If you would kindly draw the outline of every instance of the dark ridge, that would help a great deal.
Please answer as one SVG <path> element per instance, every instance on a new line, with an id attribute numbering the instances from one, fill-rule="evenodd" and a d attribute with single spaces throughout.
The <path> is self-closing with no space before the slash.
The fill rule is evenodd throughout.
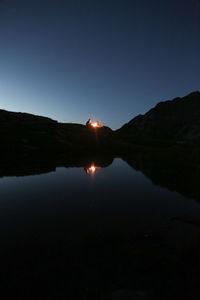
<path id="1" fill-rule="evenodd" d="M 60 123 L 49 118 L 23 113 L 19 113 L 0 110 L 0 128 L 1 146 L 0 153 L 6 155 L 28 155 L 34 153 L 44 154 L 47 155 L 51 153 L 58 153 L 95 152 L 99 149 L 104 147 L 105 143 L 112 131 L 110 128 L 106 127 L 98 128 L 99 129 L 87 128 L 85 125 L 69 123 Z"/>
<path id="2" fill-rule="evenodd" d="M 25 113 L 19 113 L 0 110 L 0 131 L 1 145 L 0 150 L 1 160 L 10 158 L 23 160 L 34 155 L 49 157 L 61 155 L 83 155 L 106 154 L 114 156 L 118 156 L 125 153 L 133 153 L 137 145 L 146 146 L 166 147 L 175 145 L 196 147 L 199 148 L 200 144 L 200 92 L 196 91 L 182 98 L 177 98 L 159 103 L 144 115 L 139 115 L 123 126 L 118 130 L 114 132 L 108 127 L 95 128 L 81 124 L 69 123 L 60 123 L 49 118 Z"/>
<path id="3" fill-rule="evenodd" d="M 139 115 L 120 128 L 120 129 L 115 132 L 120 135 L 129 136 L 129 141 L 131 136 L 133 141 L 135 140 L 148 142 L 157 141 L 158 143 L 163 141 L 176 143 L 181 144 L 200 144 L 200 92 L 196 91 L 182 98 L 176 98 L 172 100 L 168 100 L 163 102 L 159 102 L 156 106 L 143 115 Z"/>

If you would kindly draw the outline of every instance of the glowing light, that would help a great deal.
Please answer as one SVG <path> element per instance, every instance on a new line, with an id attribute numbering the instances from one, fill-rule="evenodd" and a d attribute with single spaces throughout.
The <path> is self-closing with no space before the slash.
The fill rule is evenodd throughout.
<path id="1" fill-rule="evenodd" d="M 95 166 L 91 166 L 90 169 L 93 174 L 96 170 Z"/>
<path id="2" fill-rule="evenodd" d="M 93 128 L 94 127 L 97 127 L 98 126 L 97 122 L 96 122 L 92 123 Z"/>
<path id="3" fill-rule="evenodd" d="M 93 121 L 95 122 L 90 123 L 92 127 L 96 128 L 103 127 L 103 125 L 99 125 L 99 122 L 97 121 Z"/>
<path id="4" fill-rule="evenodd" d="M 89 174 L 95 174 L 95 173 L 97 170 L 98 169 L 101 167 L 98 167 L 93 164 L 94 165 L 89 166 L 91 167 L 85 168 L 86 173 Z"/>

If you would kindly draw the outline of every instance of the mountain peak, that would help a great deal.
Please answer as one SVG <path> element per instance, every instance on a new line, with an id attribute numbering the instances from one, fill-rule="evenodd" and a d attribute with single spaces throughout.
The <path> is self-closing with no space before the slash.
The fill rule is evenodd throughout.
<path id="1" fill-rule="evenodd" d="M 129 135 L 136 139 L 148 141 L 157 140 L 165 140 L 179 142 L 196 142 L 200 143 L 200 91 L 195 91 L 181 98 L 179 97 L 175 98 L 171 100 L 160 102 L 153 108 L 143 115 L 140 115 L 134 118 L 129 122 L 120 128 L 117 132 L 121 134 Z"/>

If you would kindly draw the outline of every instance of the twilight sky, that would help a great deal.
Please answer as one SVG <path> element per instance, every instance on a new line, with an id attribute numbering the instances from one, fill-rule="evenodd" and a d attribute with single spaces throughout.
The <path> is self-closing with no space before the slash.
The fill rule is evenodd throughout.
<path id="1" fill-rule="evenodd" d="M 0 108 L 15 111 L 22 111 L 47 116 L 63 122 L 72 122 L 85 123 L 89 117 L 97 119 L 103 124 L 115 129 L 119 127 L 140 113 L 144 113 L 161 100 L 171 99 L 177 96 L 183 96 L 193 91 L 200 89 L 200 1 L 196 0 L 79 0 L 0 0 Z"/>

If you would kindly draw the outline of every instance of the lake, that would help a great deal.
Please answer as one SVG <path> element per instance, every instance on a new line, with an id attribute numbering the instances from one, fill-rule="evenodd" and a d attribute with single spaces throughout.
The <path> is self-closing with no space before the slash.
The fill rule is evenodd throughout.
<path id="1" fill-rule="evenodd" d="M 0 182 L 0 228 L 2 264 L 2 270 L 6 284 L 10 285 L 21 295 L 22 291 L 26 297 L 33 288 L 33 283 L 45 289 L 49 284 L 53 286 L 53 293 L 58 293 L 58 285 L 61 292 L 60 298 L 73 293 L 72 298 L 87 299 L 100 299 L 101 294 L 97 282 L 101 282 L 100 286 L 105 286 L 102 277 L 105 270 L 92 271 L 96 278 L 95 283 L 93 282 L 90 263 L 85 257 L 85 251 L 93 248 L 92 262 L 97 265 L 102 264 L 98 257 L 100 249 L 106 257 L 106 270 L 110 272 L 109 279 L 113 276 L 111 271 L 108 267 L 108 261 L 112 261 L 109 255 L 122 247 L 118 242 L 127 244 L 126 239 L 131 234 L 137 236 L 149 234 L 149 225 L 156 227 L 157 222 L 160 222 L 190 213 L 200 212 L 200 205 L 198 201 L 166 188 L 152 183 L 151 179 L 132 167 L 120 158 L 116 158 L 107 165 L 96 164 L 92 161 L 84 167 L 57 167 L 54 171 L 36 175 L 1 177 Z M 112 267 L 117 262 L 114 254 L 114 261 L 110 263 Z M 69 268 L 71 275 L 65 273 L 65 268 Z M 70 284 L 64 284 L 64 280 L 68 281 L 70 276 Z M 107 248 L 107 240 L 112 241 Z M 78 281 L 82 277 L 80 287 Z M 93 256 L 96 252 L 98 259 Z M 84 262 L 80 262 L 81 256 Z M 59 278 L 59 284 L 55 278 Z M 84 290 L 84 285 L 88 292 Z"/>

